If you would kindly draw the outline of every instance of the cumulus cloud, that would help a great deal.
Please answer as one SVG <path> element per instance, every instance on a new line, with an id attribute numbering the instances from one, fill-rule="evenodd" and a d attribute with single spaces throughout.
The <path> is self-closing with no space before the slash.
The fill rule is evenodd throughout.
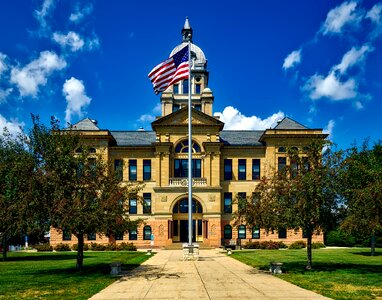
<path id="1" fill-rule="evenodd" d="M 329 136 L 328 138 L 331 140 L 333 135 L 333 131 L 335 126 L 335 121 L 333 120 L 329 120 L 328 124 L 326 126 L 323 130 L 323 133 L 330 135 Z"/>
<path id="2" fill-rule="evenodd" d="M 43 4 L 42 5 L 41 10 L 35 10 L 34 12 L 34 16 L 39 23 L 40 27 L 39 32 L 42 36 L 46 34 L 50 31 L 50 27 L 47 21 L 47 19 L 54 8 L 56 3 L 55 0 L 44 0 Z"/>
<path id="3" fill-rule="evenodd" d="M 156 116 L 161 115 L 162 111 L 162 108 L 160 103 L 159 103 L 152 109 L 150 114 L 144 114 L 139 117 L 137 121 L 143 123 L 149 123 L 153 122 L 156 118 Z"/>
<path id="4" fill-rule="evenodd" d="M 346 73 L 347 70 L 351 67 L 355 65 L 358 65 L 363 62 L 365 58 L 367 53 L 371 52 L 375 49 L 369 45 L 364 45 L 360 48 L 356 48 L 354 47 L 346 53 L 345 54 L 342 59 L 341 63 L 335 66 L 333 70 L 337 70 L 342 74 Z"/>
<path id="5" fill-rule="evenodd" d="M 22 128 L 26 125 L 22 122 L 20 122 L 16 120 L 12 120 L 8 121 L 5 117 L 0 114 L 0 134 L 3 134 L 5 129 L 6 127 L 6 129 L 11 135 L 16 136 L 17 134 L 22 132 Z"/>
<path id="6" fill-rule="evenodd" d="M 66 34 L 66 35 L 61 33 L 55 32 L 53 35 L 52 39 L 56 42 L 62 47 L 64 48 L 68 47 L 72 52 L 75 52 L 79 50 L 83 47 L 85 43 L 83 39 L 76 33 L 72 31 L 71 31 Z"/>
<path id="7" fill-rule="evenodd" d="M 283 67 L 284 70 L 286 70 L 292 67 L 293 67 L 301 62 L 301 49 L 293 51 L 285 58 L 282 68 Z"/>
<path id="8" fill-rule="evenodd" d="M 359 11 L 357 11 L 357 1 L 347 1 L 329 11 L 326 19 L 324 23 L 321 28 L 322 35 L 333 34 L 341 34 L 345 27 L 357 27 L 362 19 L 362 13 Z"/>
<path id="9" fill-rule="evenodd" d="M 8 68 L 8 63 L 7 65 L 6 60 L 7 56 L 4 54 L 0 52 L 0 77 L 2 76 L 2 72 L 3 74 Z"/>
<path id="10" fill-rule="evenodd" d="M 0 104 L 6 102 L 6 98 L 10 95 L 13 90 L 12 88 L 2 89 L 0 87 Z"/>
<path id="11" fill-rule="evenodd" d="M 32 61 L 28 64 L 22 68 L 16 67 L 12 67 L 11 71 L 11 75 L 10 82 L 16 85 L 19 90 L 21 97 L 28 96 L 36 97 L 39 91 L 40 86 L 46 86 L 48 78 L 53 72 L 61 70 L 65 68 L 67 64 L 65 60 L 52 51 L 43 51 L 38 58 Z"/>
<path id="12" fill-rule="evenodd" d="M 70 79 L 65 81 L 64 85 L 62 90 L 67 102 L 67 106 L 65 114 L 65 118 L 66 122 L 70 123 L 72 115 L 76 115 L 81 118 L 83 115 L 83 109 L 87 107 L 91 102 L 92 99 L 86 95 L 85 87 L 82 81 L 72 77 Z"/>
<path id="13" fill-rule="evenodd" d="M 381 20 L 382 4 L 380 3 L 376 4 L 375 4 L 367 13 L 365 17 L 369 19 L 374 23 L 379 24 Z"/>
<path id="14" fill-rule="evenodd" d="M 75 7 L 74 12 L 70 14 L 69 20 L 74 23 L 78 23 L 80 22 L 88 15 L 93 11 L 93 5 L 90 3 L 85 6 L 81 8 L 79 4 Z"/>
<path id="15" fill-rule="evenodd" d="M 277 123 L 277 121 L 284 118 L 284 113 L 279 111 L 270 116 L 265 119 L 262 119 L 256 116 L 252 116 L 248 117 L 244 115 L 237 109 L 231 106 L 227 106 L 222 112 L 217 112 L 213 115 L 219 116 L 221 121 L 225 123 L 224 130 L 263 130 L 268 129 L 274 127 Z"/>

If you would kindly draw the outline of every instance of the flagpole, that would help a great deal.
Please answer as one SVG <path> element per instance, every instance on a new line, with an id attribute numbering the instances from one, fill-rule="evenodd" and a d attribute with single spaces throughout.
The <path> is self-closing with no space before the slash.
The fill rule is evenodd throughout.
<path id="1" fill-rule="evenodd" d="M 189 246 L 192 246 L 192 208 L 192 149 L 193 151 L 192 142 L 192 122 L 191 93 L 191 49 L 190 51 L 191 45 L 190 37 L 189 36 L 188 45 L 188 57 L 189 67 L 188 90 L 188 242 Z M 192 251 L 190 247 L 190 252 Z"/>

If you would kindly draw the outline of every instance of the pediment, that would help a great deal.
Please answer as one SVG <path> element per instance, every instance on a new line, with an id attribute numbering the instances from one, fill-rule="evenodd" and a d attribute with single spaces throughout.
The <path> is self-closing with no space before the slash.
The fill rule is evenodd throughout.
<path id="1" fill-rule="evenodd" d="M 189 108 L 185 107 L 178 111 L 163 117 L 151 123 L 153 130 L 155 131 L 157 127 L 180 126 L 188 126 L 188 109 Z M 204 113 L 194 109 L 192 109 L 192 126 L 208 126 L 219 127 L 220 130 L 222 130 L 224 126 L 224 123 Z"/>

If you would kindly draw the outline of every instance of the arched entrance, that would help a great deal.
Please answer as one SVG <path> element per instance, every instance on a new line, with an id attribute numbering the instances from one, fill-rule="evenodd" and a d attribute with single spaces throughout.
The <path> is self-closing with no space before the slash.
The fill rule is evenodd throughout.
<path id="1" fill-rule="evenodd" d="M 179 200 L 174 206 L 173 209 L 173 242 L 188 242 L 188 198 Z M 198 200 L 192 199 L 192 230 L 193 242 L 199 241 L 202 242 L 203 240 L 203 210 L 202 206 Z"/>

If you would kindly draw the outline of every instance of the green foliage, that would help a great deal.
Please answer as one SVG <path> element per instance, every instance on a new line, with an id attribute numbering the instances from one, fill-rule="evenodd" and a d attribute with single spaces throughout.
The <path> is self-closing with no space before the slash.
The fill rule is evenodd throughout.
<path id="1" fill-rule="evenodd" d="M 53 247 L 48 243 L 44 243 L 46 244 L 33 245 L 35 246 L 31 247 L 35 249 L 39 252 L 49 252 L 53 251 Z"/>
<path id="2" fill-rule="evenodd" d="M 64 243 L 61 243 L 57 244 L 54 248 L 54 250 L 59 252 L 62 251 L 71 251 L 71 248 L 69 244 Z"/>
<path id="3" fill-rule="evenodd" d="M 118 250 L 131 251 L 137 251 L 137 247 L 132 243 L 127 243 L 123 242 L 120 244 L 118 244 Z"/>
<path id="4" fill-rule="evenodd" d="M 355 245 L 356 241 L 355 237 L 348 233 L 344 231 L 339 229 L 339 230 L 330 231 L 326 236 L 326 245 L 329 246 L 334 246 L 351 247 Z"/>
<path id="5" fill-rule="evenodd" d="M 312 245 L 312 249 L 319 249 L 327 247 L 322 243 L 320 242 L 313 242 Z"/>
<path id="6" fill-rule="evenodd" d="M 77 243 L 72 245 L 72 250 L 74 251 L 78 251 L 78 245 Z M 89 249 L 89 245 L 86 243 L 84 243 L 83 248 L 84 251 L 88 251 Z"/>
<path id="7" fill-rule="evenodd" d="M 305 242 L 301 240 L 302 241 L 296 241 L 289 245 L 288 249 L 299 249 L 306 248 L 306 242 Z"/>
<path id="8" fill-rule="evenodd" d="M 260 241 L 256 241 L 254 242 L 248 242 L 245 246 L 244 244 L 243 248 L 248 249 L 257 249 L 276 250 L 286 248 L 288 247 L 282 242 L 280 241 L 266 241 L 258 242 Z"/>
<path id="9" fill-rule="evenodd" d="M 93 251 L 104 251 L 106 250 L 106 246 L 103 244 L 95 243 L 91 243 L 89 249 Z"/>

